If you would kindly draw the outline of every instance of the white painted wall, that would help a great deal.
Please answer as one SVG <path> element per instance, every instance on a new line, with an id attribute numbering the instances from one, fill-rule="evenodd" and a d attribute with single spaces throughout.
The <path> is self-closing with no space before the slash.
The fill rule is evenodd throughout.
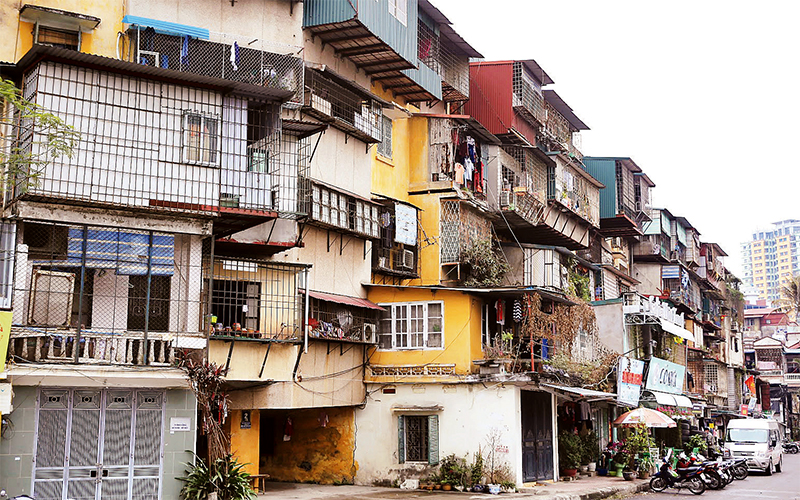
<path id="1" fill-rule="evenodd" d="M 598 334 L 601 344 L 615 352 L 622 353 L 627 351 L 623 309 L 623 302 L 617 302 L 593 306 L 597 322 Z"/>
<path id="2" fill-rule="evenodd" d="M 303 6 L 301 1 L 296 3 L 283 0 L 237 0 L 232 4 L 230 0 L 164 0 L 156 2 L 145 0 L 127 0 L 125 12 L 132 15 L 204 28 L 214 32 L 248 36 L 261 41 L 266 40 L 280 44 L 302 46 L 302 26 Z M 294 3 L 292 11 L 290 15 L 290 3 Z"/>
<path id="3" fill-rule="evenodd" d="M 633 278 L 637 279 L 640 283 L 635 289 L 640 293 L 646 295 L 660 295 L 662 286 L 661 273 L 661 264 L 657 263 L 635 262 L 633 266 Z"/>
<path id="4" fill-rule="evenodd" d="M 520 388 L 514 386 L 498 384 L 397 384 L 395 394 L 383 394 L 377 385 L 370 386 L 368 401 L 364 408 L 356 411 L 357 434 L 356 439 L 356 458 L 359 468 L 356 478 L 357 484 L 372 484 L 377 481 L 405 478 L 417 478 L 428 474 L 428 464 L 398 463 L 398 418 L 403 412 L 392 411 L 393 407 L 414 405 L 421 406 L 441 405 L 444 409 L 436 413 L 439 417 L 439 453 L 440 459 L 450 454 L 465 457 L 472 463 L 474 453 L 481 447 L 485 447 L 487 435 L 497 428 L 502 432 L 502 444 L 508 447 L 507 462 L 512 468 L 518 484 L 522 484 L 522 470 Z M 409 414 L 434 414 L 430 413 L 404 413 Z"/>

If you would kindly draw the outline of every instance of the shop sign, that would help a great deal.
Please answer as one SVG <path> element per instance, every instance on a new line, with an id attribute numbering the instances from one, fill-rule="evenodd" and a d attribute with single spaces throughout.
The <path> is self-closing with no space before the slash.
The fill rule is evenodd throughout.
<path id="1" fill-rule="evenodd" d="M 683 393 L 683 385 L 685 373 L 685 366 L 681 365 L 657 358 L 653 357 L 650 361 L 646 385 L 646 389 L 668 393 L 679 394 Z"/>
<path id="2" fill-rule="evenodd" d="M 748 406 L 747 404 L 743 404 L 741 405 L 740 406 L 740 414 L 743 416 L 748 416 Z"/>
<path id="3" fill-rule="evenodd" d="M 2 311 L 0 314 L 0 374 L 5 371 L 7 352 L 11 331 L 12 313 L 8 311 Z"/>
<path id="4" fill-rule="evenodd" d="M 624 404 L 634 406 L 638 406 L 643 378 L 644 362 L 640 360 L 621 357 L 619 361 L 617 373 L 618 402 Z"/>
<path id="5" fill-rule="evenodd" d="M 748 403 L 748 410 L 749 412 L 753 412 L 756 409 L 757 401 L 755 397 L 751 397 Z"/>

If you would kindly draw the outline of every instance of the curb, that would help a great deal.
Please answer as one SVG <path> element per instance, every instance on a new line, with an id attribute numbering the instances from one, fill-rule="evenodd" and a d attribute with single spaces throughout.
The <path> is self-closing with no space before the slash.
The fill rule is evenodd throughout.
<path id="1" fill-rule="evenodd" d="M 644 482 L 639 484 L 631 485 L 604 487 L 606 488 L 595 489 L 581 493 L 560 493 L 548 494 L 544 492 L 536 493 L 523 492 L 527 498 L 537 498 L 543 500 L 601 500 L 616 495 L 630 495 L 649 490 L 649 482 Z"/>

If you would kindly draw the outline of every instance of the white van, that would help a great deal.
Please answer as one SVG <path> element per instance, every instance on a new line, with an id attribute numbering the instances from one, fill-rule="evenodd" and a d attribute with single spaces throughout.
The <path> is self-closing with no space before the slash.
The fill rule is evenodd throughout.
<path id="1" fill-rule="evenodd" d="M 760 419 L 748 418 L 746 419 L 736 419 L 729 422 L 726 434 L 725 447 L 726 453 L 738 458 L 745 458 L 749 469 L 762 470 L 770 476 L 773 471 L 782 472 L 783 438 L 777 422 L 771 419 Z"/>

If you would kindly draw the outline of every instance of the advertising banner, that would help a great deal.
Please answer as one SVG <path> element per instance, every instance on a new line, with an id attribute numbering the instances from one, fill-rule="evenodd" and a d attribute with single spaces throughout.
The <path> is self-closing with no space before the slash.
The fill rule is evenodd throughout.
<path id="1" fill-rule="evenodd" d="M 649 363 L 648 373 L 646 385 L 646 389 L 656 391 L 675 394 L 679 394 L 683 393 L 683 385 L 685 373 L 685 366 L 674 363 L 658 358 L 652 357 Z"/>
<path id="2" fill-rule="evenodd" d="M 634 406 L 638 406 L 639 402 L 641 388 L 643 380 L 644 362 L 640 360 L 632 359 L 622 356 L 619 360 L 617 374 L 618 402 L 627 405 Z"/>

